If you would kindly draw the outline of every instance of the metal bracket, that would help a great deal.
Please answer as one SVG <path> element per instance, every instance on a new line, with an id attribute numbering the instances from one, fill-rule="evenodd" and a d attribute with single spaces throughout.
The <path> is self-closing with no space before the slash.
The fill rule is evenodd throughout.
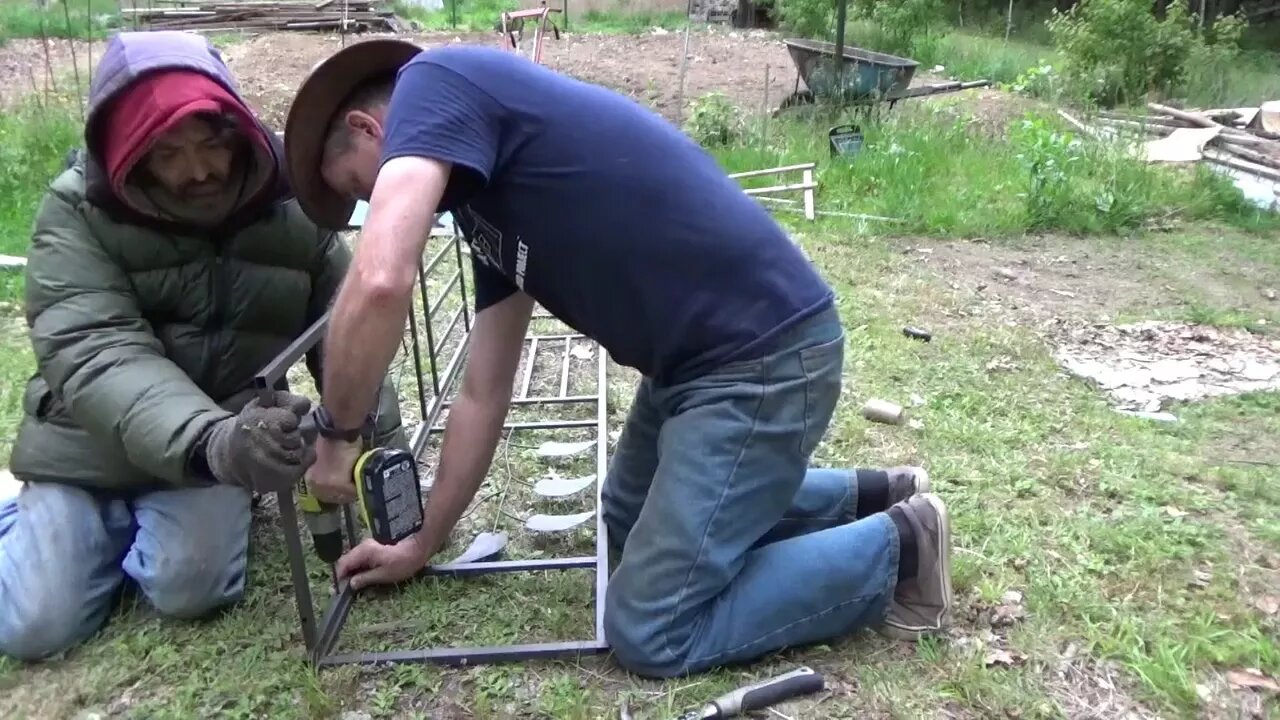
<path id="1" fill-rule="evenodd" d="M 583 335 L 530 336 L 526 337 L 529 348 L 525 367 L 532 369 L 540 343 L 563 342 L 565 355 L 558 397 L 528 397 L 528 372 L 519 386 L 519 395 L 511 400 L 514 406 L 595 404 L 595 420 L 554 420 L 505 423 L 507 430 L 596 427 L 596 556 L 448 564 L 428 566 L 413 581 L 434 577 L 464 578 L 483 574 L 595 568 L 595 627 L 592 639 L 489 647 L 451 647 L 417 648 L 380 652 L 334 653 L 342 630 L 359 593 L 343 582 L 320 614 L 319 626 L 307 571 L 302 538 L 292 493 L 277 493 L 280 523 L 284 536 L 303 640 L 310 663 L 318 668 L 349 664 L 425 662 L 453 665 L 516 661 L 606 652 L 608 648 L 602 621 L 608 578 L 607 532 L 600 509 L 600 491 L 607 469 L 607 354 L 597 346 L 597 392 L 593 395 L 568 395 L 569 344 Z M 444 432 L 438 419 L 451 403 L 448 398 L 469 345 L 471 325 L 464 274 L 462 242 L 455 223 L 453 236 L 418 271 L 418 287 L 425 324 L 426 353 L 422 349 L 416 312 L 409 312 L 408 328 L 422 422 L 413 433 L 409 446 L 419 462 L 431 436 Z M 322 342 L 328 319 L 327 312 L 263 368 L 255 378 L 255 389 L 266 394 L 308 352 Z M 440 306 L 454 287 L 459 289 L 462 302 L 437 340 L 433 321 Z M 458 266 L 434 300 L 428 296 L 428 277 L 450 253 Z M 462 337 L 442 372 L 439 366 L 440 342 L 453 334 L 462 320 Z M 344 508 L 347 544 L 352 547 L 360 540 L 350 508 Z M 424 377 L 423 354 L 429 367 L 429 378 Z"/>

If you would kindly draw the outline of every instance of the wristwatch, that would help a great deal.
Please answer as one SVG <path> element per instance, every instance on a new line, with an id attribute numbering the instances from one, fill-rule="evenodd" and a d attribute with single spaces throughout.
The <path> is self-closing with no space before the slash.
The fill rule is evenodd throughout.
<path id="1" fill-rule="evenodd" d="M 368 415 L 362 425 L 351 429 L 339 429 L 334 426 L 332 417 L 328 409 L 321 405 L 314 412 L 317 434 L 327 439 L 335 439 L 350 443 L 361 439 L 363 433 L 371 429 L 374 423 L 372 415 Z"/>

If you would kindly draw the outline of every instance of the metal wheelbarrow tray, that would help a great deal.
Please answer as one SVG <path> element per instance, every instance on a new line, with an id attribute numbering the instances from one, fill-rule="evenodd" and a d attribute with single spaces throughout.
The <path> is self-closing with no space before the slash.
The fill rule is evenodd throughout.
<path id="1" fill-rule="evenodd" d="M 798 72 L 795 92 L 784 101 L 780 109 L 800 104 L 814 102 L 815 98 L 834 98 L 857 104 L 894 103 L 898 100 L 991 85 L 990 81 L 950 82 L 909 88 L 920 63 L 911 59 L 849 46 L 843 48 L 840 73 L 837 73 L 835 43 L 806 39 L 784 39 L 785 44 Z M 801 92 L 799 84 L 802 79 L 807 89 Z"/>

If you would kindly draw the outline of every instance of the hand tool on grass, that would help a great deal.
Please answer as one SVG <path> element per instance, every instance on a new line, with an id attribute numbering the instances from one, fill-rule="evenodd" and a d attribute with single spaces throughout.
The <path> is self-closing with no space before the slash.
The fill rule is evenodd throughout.
<path id="1" fill-rule="evenodd" d="M 783 701 L 822 690 L 825 685 L 824 677 L 809 667 L 802 667 L 788 673 L 731 691 L 709 702 L 701 708 L 686 712 L 678 720 L 717 720 L 739 716 L 744 713 L 764 709 Z"/>

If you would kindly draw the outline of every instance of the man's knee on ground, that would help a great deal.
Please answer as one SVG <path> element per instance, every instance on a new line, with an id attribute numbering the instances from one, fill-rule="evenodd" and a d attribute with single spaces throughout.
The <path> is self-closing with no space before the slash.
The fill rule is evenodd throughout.
<path id="1" fill-rule="evenodd" d="M 154 564 L 143 578 L 135 578 L 140 589 L 152 606 L 164 615 L 181 619 L 198 619 L 226 605 L 238 602 L 244 595 L 244 567 L 241 562 L 240 566 L 188 556 L 165 557 Z"/>
<path id="2" fill-rule="evenodd" d="M 127 569 L 148 601 L 164 615 L 182 619 L 196 619 L 241 599 L 244 593 L 246 564 L 245 555 L 247 538 L 239 542 L 225 538 L 211 538 L 197 532 L 189 536 L 168 537 L 159 547 L 133 548 L 134 557 L 127 564 Z"/>
<path id="3" fill-rule="evenodd" d="M 0 619 L 0 655 L 27 662 L 44 660 L 78 644 L 94 633 L 98 628 L 84 625 L 85 613 L 75 605 L 75 600 L 70 593 L 57 593 L 46 597 L 13 604 L 4 610 L 5 616 Z"/>
<path id="4" fill-rule="evenodd" d="M 687 654 L 687 642 L 668 646 L 670 637 L 664 623 L 658 618 L 646 617 L 617 601 L 611 593 L 606 600 L 604 623 L 605 634 L 611 651 L 618 662 L 629 671 L 642 676 L 661 678 L 675 677 L 690 672 Z"/>

